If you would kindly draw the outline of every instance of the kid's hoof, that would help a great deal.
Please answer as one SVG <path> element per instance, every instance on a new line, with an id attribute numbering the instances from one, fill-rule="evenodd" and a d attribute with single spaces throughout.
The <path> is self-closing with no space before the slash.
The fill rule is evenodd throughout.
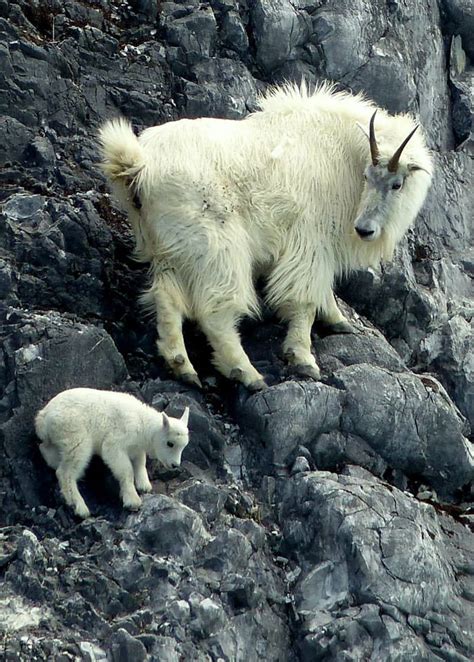
<path id="1" fill-rule="evenodd" d="M 290 366 L 290 372 L 296 375 L 304 377 L 309 377 L 316 381 L 319 381 L 321 377 L 319 368 L 313 366 L 309 364 L 298 364 Z"/>
<path id="2" fill-rule="evenodd" d="M 261 391 L 269 387 L 268 386 L 263 379 L 259 379 L 249 384 L 247 388 L 251 393 L 256 392 Z"/>
<path id="3" fill-rule="evenodd" d="M 358 334 L 358 329 L 347 321 L 343 321 L 333 324 L 323 324 L 323 327 L 326 332 L 330 334 Z"/>
<path id="4" fill-rule="evenodd" d="M 182 382 L 188 385 L 193 386 L 199 389 L 202 389 L 202 384 L 197 374 L 193 373 L 185 373 L 179 376 Z"/>

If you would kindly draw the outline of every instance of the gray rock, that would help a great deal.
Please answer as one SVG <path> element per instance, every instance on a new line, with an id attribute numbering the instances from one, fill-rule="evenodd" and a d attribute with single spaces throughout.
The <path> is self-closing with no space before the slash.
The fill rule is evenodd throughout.
<path id="1" fill-rule="evenodd" d="M 36 136 L 26 149 L 26 157 L 30 163 L 40 166 L 44 166 L 49 169 L 53 168 L 56 162 L 56 158 L 53 145 L 46 136 Z"/>
<path id="2" fill-rule="evenodd" d="M 308 38 L 311 30 L 311 23 L 304 13 L 296 10 L 295 6 L 287 0 L 276 2 L 272 0 L 258 0 L 250 6 L 250 18 L 253 29 L 256 48 L 256 62 L 267 75 L 276 70 L 289 60 L 296 58 L 297 48 L 303 45 Z"/>
<path id="3" fill-rule="evenodd" d="M 222 592 L 227 594 L 230 603 L 232 607 L 239 610 L 251 608 L 255 607 L 261 600 L 263 596 L 256 588 L 256 582 L 252 577 L 231 573 L 226 576 L 221 587 Z"/>
<path id="4" fill-rule="evenodd" d="M 473 322 L 469 323 L 461 315 L 456 315 L 421 342 L 420 347 L 420 358 L 425 366 L 429 366 L 442 374 L 457 405 L 473 427 L 474 423 L 474 343 Z"/>
<path id="5" fill-rule="evenodd" d="M 449 34 L 457 34 L 461 36 L 464 50 L 467 52 L 471 60 L 474 60 L 474 20 L 471 0 L 442 0 L 441 5 L 442 16 L 443 20 L 442 25 L 443 31 Z"/>
<path id="6" fill-rule="evenodd" d="M 188 602 L 184 600 L 177 600 L 169 604 L 168 609 L 171 616 L 176 620 L 181 622 L 185 622 L 189 620 L 190 616 L 190 607 Z"/>
<path id="7" fill-rule="evenodd" d="M 192 69 L 196 82 L 190 81 L 185 84 L 186 100 L 186 113 L 188 117 L 215 116 L 220 117 L 224 116 L 230 119 L 241 119 L 256 106 L 256 82 L 242 63 L 226 58 L 202 58 Z"/>
<path id="8" fill-rule="evenodd" d="M 341 411 L 341 393 L 336 389 L 321 383 L 309 382 L 286 382 L 246 398 L 239 406 L 238 419 L 243 430 L 260 445 L 255 449 L 256 460 L 265 466 L 269 463 L 279 466 L 285 466 L 289 456 L 299 443 L 304 445 L 322 433 L 338 428 Z"/>
<path id="9" fill-rule="evenodd" d="M 473 73 L 467 62 L 466 54 L 463 48 L 463 42 L 460 34 L 456 34 L 451 40 L 449 59 L 450 63 L 449 70 L 452 104 L 452 112 L 453 130 L 458 148 L 467 150 L 472 147 L 474 135 L 474 110 L 472 94 Z"/>
<path id="10" fill-rule="evenodd" d="M 202 482 L 194 482 L 189 485 L 185 485 L 177 490 L 177 494 L 183 503 L 202 515 L 209 522 L 215 521 L 224 508 L 228 498 L 224 491 L 213 485 Z"/>
<path id="11" fill-rule="evenodd" d="M 127 631 L 123 629 L 120 629 L 113 635 L 110 647 L 110 657 L 113 662 L 128 662 L 131 660 L 135 660 L 138 662 L 143 662 L 147 659 L 147 655 L 145 647 L 139 640 L 129 635 Z"/>
<path id="12" fill-rule="evenodd" d="M 31 139 L 32 133 L 28 128 L 15 119 L 10 117 L 2 117 L 0 123 L 2 138 L 2 144 L 0 150 L 0 162 L 1 166 L 10 165 L 13 163 L 22 163 L 25 150 Z"/>
<path id="13" fill-rule="evenodd" d="M 155 659 L 161 662 L 180 662 L 180 657 L 183 653 L 179 651 L 179 644 L 172 637 L 162 636 L 155 636 L 152 646 L 148 647 L 150 648 L 151 659 Z M 197 658 L 202 660 L 204 656 Z"/>
<path id="14" fill-rule="evenodd" d="M 368 60 L 371 45 L 383 31 L 383 11 L 380 3 L 376 2 L 372 6 L 358 1 L 350 9 L 342 3 L 317 7 L 312 17 L 313 29 L 311 40 L 318 48 L 318 59 L 321 58 L 321 65 L 328 78 L 338 80 L 349 72 L 356 71 Z M 354 22 L 354 15 L 358 17 Z"/>
<path id="15" fill-rule="evenodd" d="M 249 42 L 248 37 L 240 16 L 237 12 L 232 10 L 225 13 L 222 19 L 220 31 L 220 36 L 225 46 L 231 50 L 241 55 L 245 56 L 249 48 Z"/>
<path id="16" fill-rule="evenodd" d="M 83 641 L 78 644 L 80 650 L 83 657 L 86 662 L 101 662 L 102 660 L 106 660 L 106 652 L 101 648 L 87 641 Z"/>
<path id="17" fill-rule="evenodd" d="M 347 367 L 335 374 L 336 383 L 344 387 L 346 394 L 342 418 L 342 430 L 359 435 L 394 468 L 400 469 L 409 475 L 420 475 L 441 494 L 447 495 L 469 483 L 474 478 L 474 460 L 471 445 L 464 435 L 468 430 L 463 419 L 452 406 L 445 394 L 424 383 L 414 375 L 406 374 L 393 375 L 382 369 L 366 365 Z"/>
<path id="18" fill-rule="evenodd" d="M 65 311 L 86 315 L 103 313 L 105 289 L 104 285 L 112 256 L 110 230 L 99 217 L 91 201 L 83 198 L 76 200 L 76 208 L 69 202 L 54 201 L 43 196 L 20 193 L 7 198 L 3 208 L 2 221 L 4 230 L 0 239 L 0 246 L 12 267 L 15 277 L 10 280 L 11 290 L 6 293 L 6 302 L 13 303 L 20 299 L 24 304 L 42 307 L 56 307 Z M 19 263 L 23 264 L 22 269 L 17 268 Z"/>
<path id="19" fill-rule="evenodd" d="M 310 466 L 308 461 L 306 457 L 298 456 L 295 461 L 293 465 L 291 470 L 291 474 L 294 475 L 298 473 L 306 472 L 310 470 Z"/>
<path id="20" fill-rule="evenodd" d="M 458 652 L 468 657 L 472 644 L 464 626 L 467 619 L 472 618 L 472 605 L 459 597 L 461 589 L 452 563 L 456 557 L 448 549 L 443 528 L 446 516 L 439 517 L 433 507 L 425 506 L 395 489 L 388 492 L 383 484 L 372 478 L 367 479 L 347 477 L 320 472 L 307 475 L 294 477 L 286 484 L 280 509 L 284 546 L 303 569 L 295 589 L 296 607 L 299 616 L 298 633 L 301 643 L 302 659 L 311 659 L 311 655 L 324 654 L 330 659 L 340 659 L 345 650 L 352 655 L 368 652 L 376 639 L 380 657 L 384 659 L 413 659 L 432 659 L 432 647 L 439 643 L 425 641 L 424 635 L 441 616 L 443 638 L 447 649 L 453 651 L 458 636 Z M 410 627 L 402 615 L 407 613 L 415 616 Z M 459 536 L 465 536 L 462 527 L 458 524 Z"/>
<path id="21" fill-rule="evenodd" d="M 338 471 L 348 464 L 356 464 L 368 470 L 373 474 L 377 476 L 383 476 L 388 468 L 387 461 L 364 439 L 356 435 L 337 431 L 321 434 L 310 446 L 316 467 L 321 470 Z"/>
<path id="22" fill-rule="evenodd" d="M 204 545 L 208 537 L 200 517 L 191 509 L 164 495 L 157 495 L 152 498 L 145 498 L 142 509 L 137 514 L 130 515 L 130 533 L 137 537 L 139 545 L 144 551 L 163 556 L 171 556 L 181 559 L 183 564 L 189 563 L 198 549 Z"/>
<path id="23" fill-rule="evenodd" d="M 217 36 L 217 24 L 212 10 L 208 7 L 201 6 L 199 10 L 178 18 L 174 18 L 165 22 L 166 34 L 170 44 L 181 47 L 186 54 L 196 54 L 200 56 L 209 56 L 213 54 L 215 43 Z"/>
<path id="24" fill-rule="evenodd" d="M 217 604 L 210 598 L 206 598 L 195 607 L 196 619 L 190 624 L 201 632 L 204 637 L 215 635 L 223 626 L 225 619 L 225 615 L 221 606 Z"/>
<path id="25" fill-rule="evenodd" d="M 369 332 L 365 330 L 355 334 L 347 334 L 331 335 L 314 341 L 318 363 L 325 372 L 331 373 L 343 367 L 359 363 L 366 363 L 397 372 L 404 372 L 406 368 L 398 353 L 389 345 L 383 337 L 374 331 Z"/>

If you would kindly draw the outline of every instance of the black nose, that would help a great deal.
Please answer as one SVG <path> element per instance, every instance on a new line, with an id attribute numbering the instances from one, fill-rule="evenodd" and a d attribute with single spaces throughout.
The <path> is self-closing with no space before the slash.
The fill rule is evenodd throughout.
<path id="1" fill-rule="evenodd" d="M 178 464 L 172 463 L 172 468 L 176 469 L 180 466 Z"/>
<path id="2" fill-rule="evenodd" d="M 374 230 L 367 230 L 356 227 L 356 231 L 359 235 L 361 237 L 368 237 L 374 234 Z"/>

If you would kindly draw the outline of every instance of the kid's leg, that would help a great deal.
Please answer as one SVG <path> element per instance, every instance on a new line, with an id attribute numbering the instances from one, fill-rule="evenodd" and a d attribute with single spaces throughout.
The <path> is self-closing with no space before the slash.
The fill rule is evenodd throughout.
<path id="1" fill-rule="evenodd" d="M 138 455 L 132 462 L 134 473 L 134 479 L 136 488 L 138 492 L 148 493 L 152 491 L 152 485 L 149 479 L 146 467 L 146 453 L 144 452 Z"/>
<path id="2" fill-rule="evenodd" d="M 140 508 L 142 502 L 135 488 L 134 481 L 134 470 L 130 459 L 126 452 L 118 448 L 116 444 L 104 442 L 102 450 L 102 458 L 118 481 L 120 486 L 120 492 L 124 507 L 132 510 L 136 510 Z"/>
<path id="3" fill-rule="evenodd" d="M 78 489 L 77 482 L 82 475 L 90 460 L 91 454 L 88 447 L 88 444 L 79 439 L 72 442 L 68 439 L 68 446 L 72 451 L 64 451 L 56 472 L 61 492 L 67 504 L 72 507 L 76 515 L 84 519 L 90 516 L 90 512 L 85 502 Z"/>

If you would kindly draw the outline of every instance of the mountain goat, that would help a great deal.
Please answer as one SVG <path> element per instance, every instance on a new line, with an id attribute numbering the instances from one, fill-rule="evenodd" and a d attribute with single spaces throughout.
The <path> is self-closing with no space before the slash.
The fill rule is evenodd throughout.
<path id="1" fill-rule="evenodd" d="M 47 464 L 55 470 L 63 497 L 79 517 L 86 518 L 91 515 L 78 489 L 77 482 L 87 467 L 94 454 L 100 455 L 120 484 L 121 497 L 125 507 L 133 510 L 140 507 L 141 499 L 137 492 L 150 492 L 152 488 L 146 469 L 146 455 L 159 460 L 167 469 L 176 468 L 180 465 L 182 452 L 189 440 L 188 427 L 189 408 L 185 409 L 181 419 L 172 418 L 144 404 L 130 394 L 83 388 L 77 388 L 60 392 L 36 415 L 35 426 L 37 435 L 42 442 L 39 447 Z"/>
<path id="2" fill-rule="evenodd" d="M 180 120 L 145 130 L 137 139 L 127 121 L 118 119 L 105 123 L 100 132 L 104 169 L 118 198 L 128 212 L 135 236 L 138 257 L 151 263 L 152 285 L 143 300 L 156 309 L 159 351 L 176 375 L 185 381 L 200 384 L 188 357 L 182 334 L 183 317 L 196 319 L 213 347 L 213 360 L 219 372 L 255 391 L 266 385 L 243 351 L 236 326 L 243 315 L 258 316 L 259 308 L 254 282 L 257 275 L 266 278 L 265 301 L 289 325 L 282 352 L 294 371 L 319 379 L 319 370 L 311 349 L 311 327 L 317 313 L 336 333 L 351 330 L 337 306 L 332 290 L 334 279 L 358 267 L 377 266 L 381 259 L 390 259 L 395 247 L 414 220 L 424 200 L 431 181 L 432 163 L 421 132 L 409 115 L 392 116 L 361 96 L 337 91 L 325 83 L 314 93 L 289 85 L 271 90 L 260 100 L 260 110 L 241 120 L 210 119 Z"/>

